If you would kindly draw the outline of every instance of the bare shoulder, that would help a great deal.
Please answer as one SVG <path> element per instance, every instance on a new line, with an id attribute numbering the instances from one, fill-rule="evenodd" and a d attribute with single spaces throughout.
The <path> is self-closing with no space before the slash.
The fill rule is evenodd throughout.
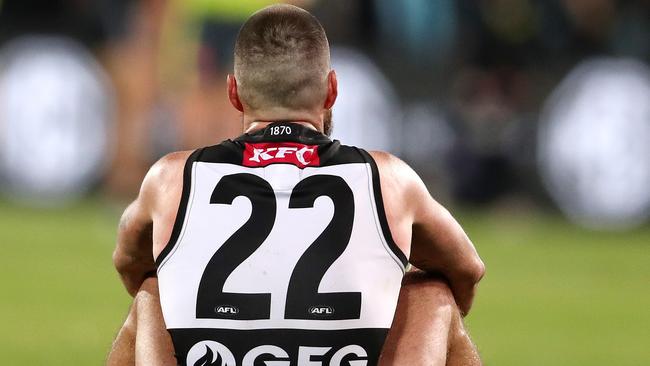
<path id="1" fill-rule="evenodd" d="M 381 151 L 371 151 L 369 153 L 375 161 L 379 170 L 380 182 L 384 205 L 390 226 L 396 241 L 405 254 L 410 252 L 410 240 L 411 225 L 417 220 L 423 205 L 428 205 L 432 199 L 425 185 L 419 176 L 408 164 L 392 154 Z"/>
<path id="2" fill-rule="evenodd" d="M 405 162 L 399 158 L 387 152 L 381 151 L 370 151 L 369 153 L 373 158 L 377 164 L 383 189 L 385 180 L 388 189 L 398 191 L 404 193 L 413 193 L 423 189 L 426 191 L 424 184 L 416 172 Z"/>
<path id="3" fill-rule="evenodd" d="M 172 173 L 183 169 L 186 161 L 193 151 L 180 151 L 169 153 L 162 157 L 157 161 L 153 164 L 149 171 L 148 175 L 152 175 L 156 177 L 163 178 L 170 173 Z"/>
<path id="4" fill-rule="evenodd" d="M 183 169 L 186 162 L 192 151 L 180 151 L 167 154 L 154 163 L 149 170 L 144 179 L 140 191 L 139 198 L 146 201 L 155 200 L 155 198 L 160 191 L 167 191 L 176 186 L 182 184 Z"/>
<path id="5" fill-rule="evenodd" d="M 179 151 L 167 154 L 154 163 L 149 170 L 145 178 L 143 185 L 150 183 L 159 183 L 163 181 L 171 179 L 175 176 L 182 172 L 185 164 L 192 151 Z"/>
<path id="6" fill-rule="evenodd" d="M 369 153 L 380 167 L 389 168 L 406 169 L 413 171 L 406 163 L 397 157 L 390 153 L 383 151 L 375 150 L 373 151 L 369 151 Z"/>

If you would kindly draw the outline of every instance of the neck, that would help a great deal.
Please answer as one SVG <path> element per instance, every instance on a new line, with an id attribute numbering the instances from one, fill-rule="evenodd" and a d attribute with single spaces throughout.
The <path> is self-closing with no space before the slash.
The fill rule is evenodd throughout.
<path id="1" fill-rule="evenodd" d="M 243 115 L 243 128 L 245 133 L 252 132 L 264 128 L 270 124 L 276 122 L 290 122 L 300 124 L 304 126 L 318 131 L 323 132 L 323 120 L 324 116 L 323 112 L 310 111 L 306 110 L 291 110 L 283 108 L 274 108 L 270 109 L 257 111 L 245 111 Z"/>

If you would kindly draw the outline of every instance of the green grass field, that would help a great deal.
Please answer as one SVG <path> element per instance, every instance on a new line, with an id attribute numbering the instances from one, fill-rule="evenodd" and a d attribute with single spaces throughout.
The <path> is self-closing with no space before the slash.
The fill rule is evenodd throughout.
<path id="1" fill-rule="evenodd" d="M 552 215 L 472 213 L 458 216 L 477 246 L 488 267 L 488 272 L 467 323 L 487 365 L 650 365 L 650 228 L 622 233 L 600 233 L 579 229 Z M 0 202 L 0 317 L 3 329 L 0 335 L 0 365 L 101 365 L 115 333 L 122 321 L 130 301 L 112 268 L 111 255 L 118 212 L 94 200 L 64 210 L 36 211 Z"/>

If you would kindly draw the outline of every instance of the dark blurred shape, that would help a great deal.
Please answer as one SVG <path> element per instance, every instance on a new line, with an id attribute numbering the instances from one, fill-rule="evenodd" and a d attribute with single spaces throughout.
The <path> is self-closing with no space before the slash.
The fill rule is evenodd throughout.
<path id="1" fill-rule="evenodd" d="M 89 46 L 95 47 L 103 43 L 110 34 L 115 31 L 116 25 L 122 25 L 127 3 L 131 0 L 108 0 L 94 1 L 72 0 L 3 0 L 0 9 L 0 43 L 24 34 L 56 34 L 76 39 Z"/>
<path id="2" fill-rule="evenodd" d="M 366 52 L 370 52 L 374 50 L 379 46 L 377 36 L 377 17 L 374 10 L 374 0 L 323 0 L 316 1 L 312 8 L 312 12 L 319 20 L 323 25 L 327 33 L 330 44 L 356 48 Z"/>
<path id="3" fill-rule="evenodd" d="M 382 43 L 402 52 L 404 58 L 410 58 L 413 62 L 426 65 L 431 69 L 449 57 L 455 40 L 458 22 L 455 4 L 453 0 L 440 0 L 436 1 L 424 0 L 394 1 L 390 0 L 375 0 L 379 29 L 379 33 Z"/>
<path id="4" fill-rule="evenodd" d="M 461 144 L 453 149 L 449 165 L 449 169 L 454 185 L 453 193 L 456 199 L 460 200 L 467 203 L 480 204 L 490 203 L 514 188 L 512 166 L 506 158 L 497 154 L 476 154 Z"/>

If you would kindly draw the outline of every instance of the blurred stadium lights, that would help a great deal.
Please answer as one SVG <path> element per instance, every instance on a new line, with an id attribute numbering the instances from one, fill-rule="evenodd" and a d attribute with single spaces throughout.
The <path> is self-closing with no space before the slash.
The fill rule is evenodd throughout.
<path id="1" fill-rule="evenodd" d="M 576 67 L 561 83 L 546 102 L 541 117 L 538 139 L 538 161 L 543 180 L 551 195 L 562 211 L 575 221 L 592 228 L 627 228 L 641 224 L 650 217 L 650 69 L 644 63 L 632 59 L 610 58 L 598 58 L 584 61 Z"/>
<path id="2" fill-rule="evenodd" d="M 107 149 L 110 133 L 109 122 L 112 117 L 112 98 L 107 77 L 94 59 L 80 44 L 69 38 L 49 36 L 24 36 L 10 41 L 0 51 L 0 188 L 8 197 L 27 203 L 38 205 L 51 205 L 63 203 L 78 196 L 92 186 L 103 172 L 105 165 L 109 160 Z"/>

